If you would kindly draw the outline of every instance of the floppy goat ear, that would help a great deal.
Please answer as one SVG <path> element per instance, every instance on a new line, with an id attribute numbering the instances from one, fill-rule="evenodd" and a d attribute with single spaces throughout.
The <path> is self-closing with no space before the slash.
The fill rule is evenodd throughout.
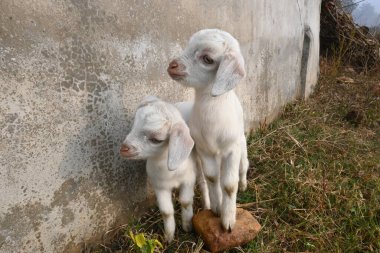
<path id="1" fill-rule="evenodd" d="M 168 169 L 171 171 L 176 170 L 189 156 L 194 146 L 194 142 L 190 135 L 189 129 L 184 122 L 180 122 L 173 125 L 170 132 L 169 142 L 168 161 Z"/>
<path id="2" fill-rule="evenodd" d="M 223 57 L 216 74 L 215 80 L 210 94 L 214 97 L 221 95 L 235 87 L 241 79 L 245 76 L 244 61 L 243 57 L 240 52 L 233 50 L 229 50 Z"/>

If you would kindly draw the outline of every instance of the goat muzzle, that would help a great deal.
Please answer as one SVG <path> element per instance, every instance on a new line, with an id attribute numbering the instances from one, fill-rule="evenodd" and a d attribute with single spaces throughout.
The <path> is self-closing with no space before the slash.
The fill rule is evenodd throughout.
<path id="1" fill-rule="evenodd" d="M 125 144 L 126 143 L 123 143 L 120 148 L 120 155 L 124 157 L 132 157 L 137 155 L 136 152 L 136 148 L 133 147 L 133 146 Z"/>
<path id="2" fill-rule="evenodd" d="M 169 64 L 167 71 L 171 78 L 175 80 L 179 80 L 183 78 L 187 75 L 185 71 L 185 66 L 177 61 L 178 60 L 172 60 Z"/>

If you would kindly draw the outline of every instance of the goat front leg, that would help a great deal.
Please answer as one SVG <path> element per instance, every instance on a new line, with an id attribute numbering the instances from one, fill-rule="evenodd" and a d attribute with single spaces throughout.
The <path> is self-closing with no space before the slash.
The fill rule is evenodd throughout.
<path id="1" fill-rule="evenodd" d="M 222 193 L 220 185 L 220 161 L 217 160 L 215 156 L 211 156 L 198 153 L 202 163 L 202 167 L 204 175 L 206 178 L 209 193 L 209 197 L 211 209 L 216 215 L 220 216 L 221 214 Z"/>
<path id="2" fill-rule="evenodd" d="M 162 216 L 164 224 L 165 236 L 165 240 L 170 243 L 174 238 L 175 227 L 174 210 L 172 200 L 172 194 L 170 190 L 155 190 L 158 206 Z"/>
<path id="3" fill-rule="evenodd" d="M 183 226 L 184 231 L 189 232 L 192 230 L 192 220 L 191 222 L 193 215 L 193 206 L 194 188 L 194 184 L 183 184 L 180 189 L 179 198 L 179 199 L 181 206 L 182 228 Z"/>
<path id="4" fill-rule="evenodd" d="M 225 156 L 222 158 L 221 175 L 221 182 L 223 195 L 222 200 L 222 210 L 221 215 L 222 225 L 225 230 L 230 231 L 233 229 L 236 222 L 236 200 L 239 181 L 239 167 L 241 159 L 241 150 L 239 145 L 235 145 L 237 146 Z"/>
<path id="5" fill-rule="evenodd" d="M 249 165 L 247 150 L 247 146 L 246 139 L 245 135 L 242 136 L 241 145 L 241 157 L 239 171 L 239 190 L 241 191 L 245 191 L 247 188 L 247 173 Z"/>

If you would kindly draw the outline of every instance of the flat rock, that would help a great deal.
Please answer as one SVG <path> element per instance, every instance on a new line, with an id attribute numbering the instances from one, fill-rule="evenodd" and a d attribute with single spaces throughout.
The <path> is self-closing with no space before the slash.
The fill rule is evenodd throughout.
<path id="1" fill-rule="evenodd" d="M 236 223 L 234 228 L 231 233 L 226 231 L 222 228 L 220 216 L 219 218 L 210 210 L 201 210 L 198 214 L 194 215 L 192 220 L 194 229 L 202 238 L 208 248 L 212 252 L 218 252 L 245 244 L 254 239 L 260 230 L 261 226 L 255 218 L 247 211 L 241 208 L 237 208 L 236 218 Z"/>

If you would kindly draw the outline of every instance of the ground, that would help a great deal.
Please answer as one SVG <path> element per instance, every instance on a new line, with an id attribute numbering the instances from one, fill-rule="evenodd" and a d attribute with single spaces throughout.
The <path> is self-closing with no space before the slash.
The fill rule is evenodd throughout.
<path id="1" fill-rule="evenodd" d="M 258 130 L 250 135 L 248 142 L 250 163 L 248 191 L 238 194 L 238 201 L 257 218 L 263 228 L 256 239 L 244 246 L 233 249 L 229 252 L 380 252 L 380 70 L 365 74 L 359 74 L 348 68 L 331 70 L 332 65 L 323 60 L 320 80 L 313 95 L 306 101 L 298 101 L 286 107 L 279 119 L 268 125 L 263 124 Z M 158 210 L 154 208 L 135 221 L 107 232 L 104 237 L 104 242 L 84 248 L 84 252 L 133 252 L 135 248 L 128 232 L 144 233 L 147 238 L 163 241 L 162 234 L 163 227 Z M 169 245 L 164 245 L 164 249 L 156 249 L 156 252 L 208 252 L 202 249 L 203 241 L 194 234 L 187 234 L 177 225 L 176 241 Z M 351 77 L 354 82 L 341 83 L 336 80 L 339 76 Z M 177 224 L 179 224 L 179 212 L 177 203 Z"/>

